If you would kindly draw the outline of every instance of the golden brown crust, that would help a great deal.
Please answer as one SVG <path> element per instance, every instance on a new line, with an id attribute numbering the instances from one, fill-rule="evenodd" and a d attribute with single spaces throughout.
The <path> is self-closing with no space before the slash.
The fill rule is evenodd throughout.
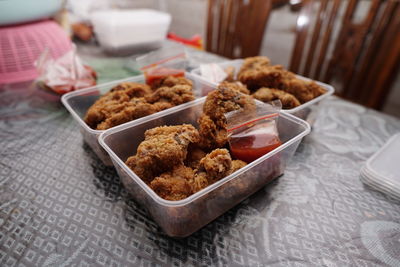
<path id="1" fill-rule="evenodd" d="M 231 169 L 230 168 L 230 173 L 232 173 L 240 169 L 241 168 L 245 167 L 247 164 L 247 163 L 241 160 L 232 160 Z"/>
<path id="2" fill-rule="evenodd" d="M 279 99 L 282 103 L 282 107 L 285 109 L 289 109 L 294 108 L 300 105 L 301 104 L 297 99 L 296 97 L 291 94 L 281 90 L 272 88 L 266 88 L 264 87 L 259 89 L 254 93 L 252 95 L 253 97 L 259 100 L 264 102 L 268 102 Z"/>
<path id="3" fill-rule="evenodd" d="M 220 83 L 218 87 L 224 88 L 224 87 L 228 88 L 241 92 L 241 93 L 249 95 L 250 93 L 250 92 L 245 85 L 240 82 L 233 82 L 235 81 L 230 82 L 225 81 L 221 83 Z"/>
<path id="4" fill-rule="evenodd" d="M 84 120 L 91 128 L 99 130 L 104 130 L 129 121 L 146 116 L 165 109 L 190 101 L 194 100 L 191 81 L 181 77 L 177 78 L 170 76 L 164 79 L 165 86 L 153 92 L 149 86 L 145 84 L 129 82 L 123 82 L 114 87 L 107 93 L 100 97 L 88 110 L 85 116 Z M 167 85 L 173 87 L 166 87 Z"/>
<path id="5" fill-rule="evenodd" d="M 161 173 L 169 170 L 176 165 L 182 164 L 187 155 L 187 148 L 190 143 L 194 143 L 199 141 L 199 132 L 191 125 L 185 125 L 156 127 L 145 132 L 145 140 L 138 146 L 136 155 L 128 158 L 126 164 L 140 177 L 148 184 L 154 177 L 161 174 Z"/>
<path id="6" fill-rule="evenodd" d="M 199 166 L 200 160 L 204 157 L 205 157 L 207 153 L 200 148 L 199 148 L 197 144 L 190 144 L 188 148 L 188 152 L 187 157 L 185 160 L 185 165 L 194 169 L 197 169 Z"/>
<path id="7" fill-rule="evenodd" d="M 179 84 L 172 87 L 161 87 L 156 90 L 152 94 L 145 96 L 146 101 L 150 103 L 163 102 L 167 102 L 173 105 L 177 105 L 191 101 L 195 99 L 194 95 L 193 94 L 191 86 L 187 85 L 179 85 Z"/>
<path id="8" fill-rule="evenodd" d="M 296 97 L 300 103 L 304 103 L 313 99 L 326 92 L 325 90 L 313 81 L 308 81 L 297 78 L 294 73 L 287 71 L 280 65 L 272 65 L 259 63 L 259 61 L 253 58 L 248 58 L 247 64 L 244 64 L 238 74 L 238 80 L 245 84 L 252 92 L 263 87 L 279 89 L 286 91 Z"/>
<path id="9" fill-rule="evenodd" d="M 152 87 L 154 89 L 156 89 L 160 87 L 172 87 L 176 85 L 186 85 L 190 86 L 191 89 L 193 85 L 191 80 L 184 78 L 186 77 L 181 77 L 167 76 L 167 77 L 160 79 L 157 80 L 153 82 Z"/>
<path id="10" fill-rule="evenodd" d="M 155 178 L 151 181 L 150 186 L 159 196 L 167 200 L 180 200 L 185 198 L 189 196 L 193 193 L 192 186 L 193 181 L 194 177 L 194 171 L 190 168 L 183 165 L 179 165 L 174 167 L 170 172 L 166 172 Z"/>
<path id="11" fill-rule="evenodd" d="M 211 150 L 215 148 L 219 148 L 225 146 L 228 140 L 226 128 L 225 124 L 222 127 L 217 125 L 208 115 L 203 114 L 198 120 L 199 128 L 200 139 L 199 146 L 206 150 Z"/>
<path id="12" fill-rule="evenodd" d="M 228 175 L 232 165 L 232 160 L 228 150 L 226 149 L 215 149 L 200 160 L 198 171 L 201 172 L 203 171 L 207 173 L 207 178 L 210 185 L 215 182 Z"/>

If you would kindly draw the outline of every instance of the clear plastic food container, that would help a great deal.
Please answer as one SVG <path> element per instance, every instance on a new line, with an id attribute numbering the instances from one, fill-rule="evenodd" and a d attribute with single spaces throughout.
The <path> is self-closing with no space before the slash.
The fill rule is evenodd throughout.
<path id="1" fill-rule="evenodd" d="M 290 114 L 281 113 L 278 122 L 278 128 L 282 145 L 254 161 L 243 168 L 185 199 L 177 201 L 170 201 L 161 198 L 148 186 L 124 163 L 128 157 L 136 153 L 137 146 L 144 140 L 144 132 L 151 128 L 164 125 L 176 125 L 188 123 L 198 126 L 197 119 L 201 114 L 204 101 L 206 97 L 181 105 L 174 110 L 168 110 L 162 114 L 158 114 L 154 117 L 139 121 L 133 121 L 106 131 L 100 135 L 99 142 L 110 155 L 114 165 L 123 183 L 134 199 L 147 209 L 153 218 L 161 227 L 167 235 L 174 237 L 184 237 L 190 235 L 257 191 L 262 187 L 283 173 L 286 165 L 296 149 L 302 138 L 310 132 L 310 127 L 308 123 Z"/>
<path id="2" fill-rule="evenodd" d="M 326 90 L 326 93 L 307 102 L 297 107 L 290 109 L 283 109 L 283 111 L 289 113 L 298 117 L 306 121 L 312 125 L 314 123 L 318 110 L 318 103 L 334 93 L 334 88 L 330 85 L 318 81 L 314 81 Z M 239 71 L 244 61 L 243 59 L 239 59 L 233 60 L 217 64 L 224 69 L 230 66 L 235 67 L 235 74 Z M 197 76 L 201 79 L 205 80 L 205 78 L 201 76 L 200 67 L 191 71 L 191 73 Z M 299 79 L 312 80 L 305 77 L 299 75 L 296 75 Z M 202 95 L 206 95 L 208 92 L 204 91 Z M 212 83 L 215 87 L 219 84 Z"/>
<path id="3" fill-rule="evenodd" d="M 368 159 L 360 171 L 361 175 L 361 180 L 366 184 L 370 186 L 375 189 L 384 193 L 400 199 L 400 167 L 399 163 L 400 155 L 400 132 L 390 138 L 383 147 L 376 152 L 373 156 Z"/>
<path id="4" fill-rule="evenodd" d="M 62 96 L 62 102 L 64 105 L 72 115 L 75 120 L 79 123 L 81 132 L 86 143 L 90 146 L 106 166 L 113 166 L 109 156 L 99 144 L 97 139 L 100 134 L 105 131 L 92 129 L 85 123 L 84 118 L 87 111 L 98 98 L 120 83 L 125 82 L 130 82 L 145 83 L 145 79 L 144 75 L 138 75 L 130 78 L 119 80 L 72 92 L 69 93 Z M 203 90 L 208 90 L 213 87 L 211 84 L 191 74 L 186 72 L 185 77 L 193 82 L 193 88 L 195 96 L 198 98 Z M 141 121 L 156 116 L 156 113 L 136 120 Z M 176 106 L 169 109 L 172 110 L 176 110 Z M 160 111 L 159 113 L 162 113 L 166 111 Z"/>

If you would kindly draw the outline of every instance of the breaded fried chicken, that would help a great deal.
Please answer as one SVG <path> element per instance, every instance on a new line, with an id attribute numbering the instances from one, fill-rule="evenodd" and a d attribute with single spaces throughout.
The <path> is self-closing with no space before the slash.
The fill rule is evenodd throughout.
<path id="1" fill-rule="evenodd" d="M 129 82 L 123 82 L 114 87 L 110 91 L 99 98 L 88 110 L 85 116 L 84 120 L 91 128 L 99 130 L 104 130 L 129 121 L 149 115 L 154 113 L 189 101 L 194 100 L 191 81 L 181 77 L 175 77 L 169 76 L 163 79 L 163 83 L 164 87 L 162 87 L 153 92 L 151 88 L 145 84 Z"/>
<path id="2" fill-rule="evenodd" d="M 182 164 L 187 155 L 187 148 L 190 143 L 195 143 L 199 141 L 199 133 L 192 125 L 184 124 L 185 125 L 156 127 L 145 132 L 145 140 L 138 146 L 136 155 L 128 158 L 126 164 L 140 177 L 148 184 L 153 178 L 170 169 L 175 165 Z"/>
<path id="3" fill-rule="evenodd" d="M 241 93 L 237 90 L 232 89 L 230 86 L 222 85 L 218 89 L 209 93 L 203 107 L 203 115 L 198 119 L 199 127 L 199 131 L 201 138 L 200 145 L 203 149 L 210 150 L 222 147 L 227 143 L 226 124 L 225 113 L 232 111 L 241 109 L 246 110 L 251 110 L 255 109 L 255 101 L 251 96 Z"/>
<path id="4" fill-rule="evenodd" d="M 152 87 L 154 89 L 156 89 L 160 87 L 172 87 L 176 85 L 187 85 L 191 87 L 192 89 L 192 81 L 184 77 L 180 77 L 168 76 L 167 77 L 159 79 L 153 82 Z"/>
<path id="5" fill-rule="evenodd" d="M 250 95 L 250 92 L 245 85 L 240 82 L 230 82 L 224 81 L 218 85 L 218 88 L 228 88 L 239 91 L 240 92 L 244 94 Z"/>
<path id="6" fill-rule="evenodd" d="M 201 159 L 206 156 L 207 153 L 198 147 L 197 144 L 190 144 L 188 148 L 188 152 L 187 157 L 185 160 L 185 165 L 194 169 L 197 169 L 199 165 Z"/>
<path id="7" fill-rule="evenodd" d="M 282 103 L 282 107 L 285 109 L 290 109 L 299 106 L 301 103 L 291 94 L 284 91 L 278 89 L 268 88 L 263 87 L 263 88 L 258 89 L 255 93 L 252 94 L 253 97 L 259 100 L 264 102 L 268 102 L 279 99 Z"/>
<path id="8" fill-rule="evenodd" d="M 122 91 L 127 94 L 130 98 L 137 97 L 143 97 L 148 94 L 152 92 L 151 87 L 146 84 L 130 82 L 123 82 L 114 87 L 109 91 L 113 92 L 118 91 Z"/>
<path id="9" fill-rule="evenodd" d="M 232 165 L 232 160 L 228 150 L 226 149 L 216 149 L 211 152 L 201 159 L 198 170 L 198 172 L 207 172 L 207 178 L 210 185 L 215 182 L 228 175 Z"/>
<path id="10" fill-rule="evenodd" d="M 199 128 L 199 133 L 201 138 L 200 145 L 203 149 L 210 150 L 216 148 L 223 147 L 227 143 L 228 139 L 227 135 L 226 126 L 219 126 L 207 115 L 203 114 L 198 120 Z"/>
<path id="11" fill-rule="evenodd" d="M 177 105 L 191 101 L 195 99 L 194 95 L 193 94 L 191 86 L 187 85 L 183 85 L 177 84 L 179 85 L 175 85 L 172 87 L 161 87 L 156 90 L 152 94 L 145 96 L 146 101 L 150 103 L 163 102 L 167 102 L 173 105 Z"/>
<path id="12" fill-rule="evenodd" d="M 155 178 L 151 181 L 150 186 L 159 196 L 167 200 L 180 200 L 185 198 L 189 196 L 193 193 L 192 186 L 194 175 L 194 171 L 190 168 L 183 165 L 176 165 L 170 172 L 166 172 Z"/>
<path id="13" fill-rule="evenodd" d="M 230 168 L 230 173 L 232 173 L 240 169 L 241 168 L 245 167 L 247 164 L 247 163 L 241 160 L 232 160 L 231 169 Z"/>
<path id="14" fill-rule="evenodd" d="M 280 88 L 282 81 L 284 78 L 285 74 L 283 66 L 279 65 L 274 66 L 266 66 L 262 68 L 258 68 L 254 69 L 251 68 L 247 69 L 242 69 L 238 74 L 238 80 L 245 84 L 252 92 L 262 87 L 276 88 Z"/>
<path id="15" fill-rule="evenodd" d="M 258 56 L 254 57 L 249 57 L 245 59 L 240 70 L 240 71 L 244 70 L 249 69 L 257 70 L 270 65 L 270 61 L 268 57 L 262 56 Z"/>
<path id="16" fill-rule="evenodd" d="M 314 82 L 303 80 L 296 77 L 295 74 L 286 70 L 280 65 L 258 64 L 251 64 L 251 59 L 253 58 L 248 58 L 250 63 L 244 64 L 238 74 L 238 80 L 245 84 L 252 92 L 262 87 L 281 89 L 291 94 L 297 98 L 301 104 L 311 100 L 325 92 L 326 91 Z"/>

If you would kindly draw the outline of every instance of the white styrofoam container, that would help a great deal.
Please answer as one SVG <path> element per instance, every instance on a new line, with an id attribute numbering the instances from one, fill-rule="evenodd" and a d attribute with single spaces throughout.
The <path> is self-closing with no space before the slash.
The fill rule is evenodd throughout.
<path id="1" fill-rule="evenodd" d="M 132 49 L 155 48 L 159 47 L 165 39 L 171 22 L 171 18 L 170 14 L 150 9 L 130 9 L 126 10 L 104 10 L 93 12 L 91 16 L 91 21 L 94 27 L 94 31 L 100 44 L 106 51 L 115 52 Z"/>
<path id="2" fill-rule="evenodd" d="M 307 121 L 311 126 L 314 122 L 316 116 L 318 112 L 318 103 L 329 96 L 333 94 L 335 90 L 331 85 L 327 84 L 318 81 L 314 81 L 326 90 L 326 93 L 315 98 L 297 107 L 290 109 L 283 109 L 284 112 L 289 113 Z M 216 64 L 224 69 L 230 66 L 235 67 L 235 73 L 238 73 L 244 61 L 243 59 L 239 59 L 235 60 L 232 60 Z M 201 76 L 200 68 L 197 68 L 191 71 L 191 73 L 197 76 L 201 79 L 206 80 L 205 78 Z M 296 75 L 297 78 L 305 80 L 311 80 L 311 79 L 298 75 Z M 219 85 L 216 83 L 211 83 L 216 87 Z M 209 92 L 203 92 L 203 95 L 205 95 Z"/>
<path id="3" fill-rule="evenodd" d="M 399 162 L 400 156 L 400 132 L 390 138 L 382 148 L 377 151 L 374 155 L 367 160 L 364 166 L 360 169 L 361 175 L 361 180 L 366 184 L 376 189 L 377 190 L 398 198 L 400 198 L 400 166 Z"/>

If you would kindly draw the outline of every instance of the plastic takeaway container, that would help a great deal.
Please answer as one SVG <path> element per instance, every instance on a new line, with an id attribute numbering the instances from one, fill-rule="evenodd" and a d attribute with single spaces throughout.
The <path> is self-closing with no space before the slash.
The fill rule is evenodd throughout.
<path id="1" fill-rule="evenodd" d="M 137 51 L 135 52 L 154 49 L 160 47 L 165 39 L 171 22 L 171 16 L 167 13 L 149 9 L 130 9 L 126 10 L 104 10 L 92 12 L 91 20 L 94 27 L 94 31 L 102 48 L 107 52 L 115 54 L 127 54 Z"/>
<path id="2" fill-rule="evenodd" d="M 400 132 L 390 138 L 384 146 L 379 150 L 371 157 L 369 158 L 361 169 L 361 175 L 360 177 L 363 182 L 368 185 L 375 189 L 384 193 L 400 199 L 400 166 L 399 162 L 400 156 Z"/>
<path id="3" fill-rule="evenodd" d="M 64 105 L 72 115 L 75 120 L 79 123 L 81 132 L 86 143 L 90 146 L 106 166 L 113 166 L 109 156 L 98 143 L 98 136 L 105 131 L 92 129 L 85 123 L 84 118 L 87 111 L 101 95 L 105 94 L 112 88 L 122 82 L 130 82 L 145 83 L 145 78 L 143 74 L 129 78 L 115 81 L 68 93 L 62 96 L 62 102 Z M 201 90 L 209 90 L 213 88 L 211 84 L 203 80 L 198 79 L 197 77 L 189 73 L 185 73 L 185 77 L 193 82 L 193 88 L 195 96 L 199 98 Z M 152 113 L 151 115 L 137 119 L 138 121 L 156 116 Z M 172 107 L 171 110 L 173 110 L 177 107 Z M 164 111 L 160 111 L 159 113 L 166 112 Z"/>
<path id="4" fill-rule="evenodd" d="M 297 107 L 290 109 L 283 109 L 284 112 L 289 113 L 309 122 L 311 125 L 314 123 L 316 116 L 318 112 L 318 103 L 334 93 L 334 88 L 330 85 L 320 82 L 314 81 L 326 90 L 326 93 L 320 96 Z M 224 62 L 217 64 L 224 69 L 230 66 L 235 67 L 235 73 L 238 73 L 244 61 L 243 59 L 233 60 Z M 200 67 L 195 69 L 191 72 L 202 79 L 206 79 L 200 75 Z M 307 80 L 311 80 L 299 75 L 295 75 L 300 79 Z M 203 95 L 207 94 L 207 92 L 203 92 Z M 219 84 L 214 83 L 215 87 Z"/>
<path id="5" fill-rule="evenodd" d="M 134 199 L 144 207 L 146 207 L 153 218 L 161 227 L 167 235 L 174 237 L 186 237 L 210 222 L 240 202 L 283 173 L 286 165 L 298 146 L 302 138 L 310 132 L 310 127 L 308 123 L 290 114 L 281 113 L 278 122 L 278 130 L 283 144 L 269 153 L 254 161 L 243 168 L 187 198 L 179 201 L 170 201 L 161 198 L 148 186 L 124 163 L 128 157 L 136 153 L 137 146 L 143 141 L 145 131 L 151 128 L 164 125 L 176 125 L 189 123 L 197 127 L 197 118 L 201 115 L 205 97 L 182 105 L 174 109 L 141 121 L 135 121 L 109 129 L 100 135 L 99 142 L 110 155 L 114 164 L 123 183 Z"/>

